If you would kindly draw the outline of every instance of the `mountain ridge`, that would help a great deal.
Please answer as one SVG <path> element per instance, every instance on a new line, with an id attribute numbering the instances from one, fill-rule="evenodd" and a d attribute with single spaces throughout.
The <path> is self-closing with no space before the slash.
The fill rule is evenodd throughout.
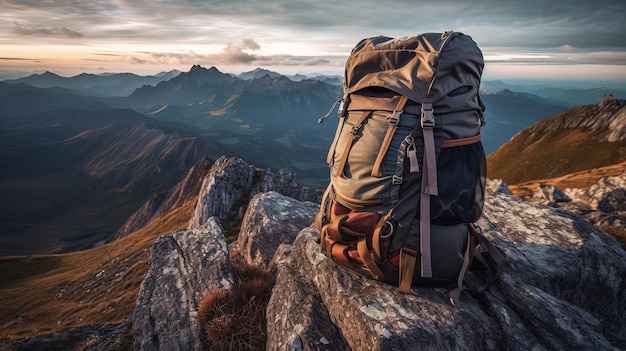
<path id="1" fill-rule="evenodd" d="M 560 114 L 538 122 L 522 130 L 495 152 L 487 157 L 488 177 L 502 179 L 508 184 L 516 184 L 533 180 L 552 178 L 584 170 L 620 163 L 626 159 L 626 101 L 614 98 L 611 94 L 607 94 L 599 103 L 571 109 Z M 594 155 L 591 157 L 582 157 L 578 155 Z"/>
<path id="2" fill-rule="evenodd" d="M 12 136 L 4 139 L 0 154 L 3 166 L 0 172 L 0 188 L 4 198 L 0 219 L 3 234 L 0 239 L 3 254 L 58 252 L 84 249 L 108 240 L 130 215 L 152 194 L 168 189 L 185 175 L 187 170 L 203 157 L 216 157 L 227 152 L 218 145 L 194 135 L 153 127 L 160 124 L 129 109 L 127 119 L 117 113 L 121 110 L 105 110 L 96 118 L 93 111 L 73 110 L 79 115 L 83 115 L 82 125 L 75 123 L 76 119 L 64 113 L 54 122 L 46 116 L 31 115 L 31 127 L 18 126 L 22 131 L 17 138 L 14 130 L 3 130 L 1 135 Z M 42 125 L 58 123 L 54 130 L 56 137 L 39 139 L 41 127 L 35 124 L 39 117 Z M 20 116 L 15 116 L 15 123 L 24 123 Z M 25 239 L 30 245 L 23 245 Z"/>
<path id="3" fill-rule="evenodd" d="M 52 72 L 48 71 L 41 74 L 35 74 L 20 78 L 3 80 L 5 83 L 12 84 L 24 83 L 34 87 L 43 88 L 56 88 L 54 87 L 69 89 L 80 94 L 104 97 L 121 96 L 125 96 L 144 85 L 155 85 L 161 81 L 170 79 L 176 76 L 179 71 L 174 70 L 169 72 L 161 72 L 160 74 L 148 76 L 142 76 L 131 73 L 115 73 L 94 75 L 96 74 L 83 73 L 69 77 L 64 77 Z"/>

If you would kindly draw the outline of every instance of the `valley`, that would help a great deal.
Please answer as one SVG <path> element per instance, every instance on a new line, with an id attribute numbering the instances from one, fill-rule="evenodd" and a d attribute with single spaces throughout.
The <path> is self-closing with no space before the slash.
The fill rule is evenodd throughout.
<path id="1" fill-rule="evenodd" d="M 0 188 L 4 199 L 0 207 L 0 255 L 59 253 L 86 249 L 110 242 L 114 234 L 137 209 L 150 198 L 166 191 L 183 178 L 190 168 L 203 157 L 213 160 L 222 155 L 238 156 L 260 168 L 273 170 L 286 169 L 294 171 L 302 183 L 315 189 L 323 189 L 328 181 L 328 168 L 324 160 L 338 121 L 333 116 L 320 125 L 317 120 L 341 94 L 341 77 L 285 76 L 271 71 L 259 69 L 236 76 L 220 72 L 216 67 L 206 68 L 195 64 L 188 72 L 173 71 L 145 77 L 127 74 L 62 77 L 50 72 L 0 82 L 0 158 Z M 492 154 L 518 132 L 531 124 L 566 111 L 572 102 L 559 97 L 570 96 L 594 98 L 604 88 L 592 87 L 575 91 L 538 85 L 485 81 L 481 95 L 487 107 L 482 141 L 487 154 Z M 507 178 L 507 184 L 522 181 L 502 174 L 507 167 L 501 166 L 492 176 Z M 612 153 L 599 154 L 599 143 L 594 152 L 607 163 L 615 159 Z M 542 160 L 535 165 L 541 169 L 546 161 Z M 624 94 L 624 89 L 614 88 L 617 94 Z"/>
<path id="2" fill-rule="evenodd" d="M 101 92 L 113 88 L 100 84 L 100 96 L 83 84 L 78 94 L 75 81 L 62 79 L 37 88 L 20 81 L 0 83 L 0 190 L 2 197 L 0 224 L 0 298 L 12 303 L 0 311 L 0 326 L 7 331 L 0 341 L 10 342 L 34 335 L 43 335 L 79 327 L 122 323 L 134 307 L 141 282 L 149 265 L 149 248 L 158 237 L 188 226 L 198 199 L 198 187 L 214 161 L 223 155 L 240 156 L 258 169 L 291 169 L 303 184 L 318 190 L 326 185 L 328 171 L 324 159 L 336 126 L 335 116 L 318 125 L 317 120 L 340 95 L 341 87 L 331 78 L 292 79 L 263 70 L 248 73 L 247 80 L 195 65 L 192 69 L 136 89 L 124 96 Z M 548 99 L 526 89 L 523 93 L 512 90 L 517 86 L 499 82 L 492 84 L 501 90 L 482 92 L 487 109 L 483 139 L 488 157 L 489 177 L 504 179 L 514 194 L 522 197 L 535 191 L 539 185 L 548 183 L 563 188 L 589 188 L 605 176 L 619 176 L 626 171 L 622 122 L 611 124 L 611 111 L 621 111 L 624 95 L 598 100 L 573 108 L 553 90 Z M 600 122 L 590 125 L 582 123 L 587 119 Z"/>

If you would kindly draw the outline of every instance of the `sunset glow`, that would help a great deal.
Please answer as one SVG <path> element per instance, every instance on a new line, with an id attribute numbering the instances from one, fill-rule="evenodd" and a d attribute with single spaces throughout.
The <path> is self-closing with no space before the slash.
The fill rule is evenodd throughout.
<path id="1" fill-rule="evenodd" d="M 130 72 L 141 74 L 154 74 L 175 69 L 185 71 L 193 65 L 215 66 L 226 72 L 236 73 L 260 67 L 284 73 L 313 73 L 342 74 L 345 60 L 355 44 L 363 38 L 378 35 L 395 37 L 453 29 L 470 35 L 482 48 L 487 65 L 485 75 L 517 77 L 607 77 L 626 80 L 626 44 L 617 33 L 626 33 L 626 4 L 620 0 L 573 3 L 563 0 L 558 14 L 543 9 L 548 4 L 540 0 L 520 3 L 505 3 L 489 0 L 470 6 L 461 6 L 456 0 L 431 5 L 397 0 L 384 4 L 371 0 L 360 2 L 356 8 L 353 4 L 322 1 L 296 5 L 286 0 L 277 0 L 254 3 L 235 1 L 208 4 L 182 0 L 129 2 L 109 0 L 94 2 L 26 2 L 15 0 L 2 0 L 0 6 L 0 73 L 15 72 L 28 73 L 50 71 L 64 75 L 73 75 L 81 73 Z M 407 12 L 413 14 L 410 21 L 405 20 Z M 437 21 L 433 21 L 432 13 L 438 13 Z"/>

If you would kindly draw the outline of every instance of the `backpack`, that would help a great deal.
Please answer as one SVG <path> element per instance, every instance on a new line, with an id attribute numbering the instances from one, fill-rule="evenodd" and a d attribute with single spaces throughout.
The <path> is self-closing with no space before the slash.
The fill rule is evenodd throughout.
<path id="1" fill-rule="evenodd" d="M 319 122 L 330 116 L 338 104 L 338 126 L 327 156 L 327 162 L 330 167 L 330 182 L 322 197 L 320 209 L 315 221 L 319 230 L 322 251 L 339 265 L 370 278 L 398 285 L 401 292 L 406 293 L 414 286 L 436 286 L 457 284 L 450 294 L 452 304 L 458 304 L 465 274 L 469 269 L 485 269 L 495 274 L 506 261 L 504 253 L 485 238 L 474 224 L 482 214 L 486 179 L 486 160 L 480 137 L 484 108 L 479 96 L 479 88 L 484 63 L 481 51 L 470 37 L 458 32 L 448 31 L 443 33 L 430 33 L 396 39 L 382 36 L 364 39 L 354 47 L 345 64 L 343 96 Z"/>

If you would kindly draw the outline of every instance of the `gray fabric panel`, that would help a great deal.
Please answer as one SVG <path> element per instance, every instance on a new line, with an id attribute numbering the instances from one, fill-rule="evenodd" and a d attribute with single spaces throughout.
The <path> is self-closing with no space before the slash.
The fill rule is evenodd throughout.
<path id="1" fill-rule="evenodd" d="M 396 39 L 382 36 L 365 39 L 354 48 L 346 63 L 346 74 L 344 82 L 344 92 L 348 94 L 370 87 L 382 87 L 406 96 L 416 102 L 421 102 L 430 93 L 431 101 L 436 102 L 460 86 L 479 86 L 484 63 L 481 51 L 469 36 L 455 32 L 445 42 L 440 33 L 431 33 Z M 445 60 L 438 59 L 445 56 Z"/>

